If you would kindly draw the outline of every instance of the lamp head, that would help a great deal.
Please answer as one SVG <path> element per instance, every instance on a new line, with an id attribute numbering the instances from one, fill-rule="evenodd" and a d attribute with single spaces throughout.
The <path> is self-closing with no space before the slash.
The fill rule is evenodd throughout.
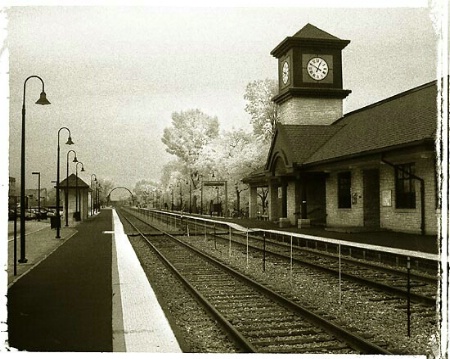
<path id="1" fill-rule="evenodd" d="M 78 162 L 76 155 L 75 156 L 73 160 L 73 162 Z"/>
<path id="2" fill-rule="evenodd" d="M 43 90 L 40 95 L 40 97 L 38 101 L 36 101 L 36 104 L 44 105 L 48 105 L 51 103 L 47 100 L 46 95 L 46 94 Z"/>
<path id="3" fill-rule="evenodd" d="M 81 172 L 82 172 L 86 171 L 84 170 L 84 166 L 82 166 Z"/>
<path id="4" fill-rule="evenodd" d="M 74 143 L 69 135 L 67 142 L 66 143 L 66 144 L 71 145 L 75 144 Z"/>

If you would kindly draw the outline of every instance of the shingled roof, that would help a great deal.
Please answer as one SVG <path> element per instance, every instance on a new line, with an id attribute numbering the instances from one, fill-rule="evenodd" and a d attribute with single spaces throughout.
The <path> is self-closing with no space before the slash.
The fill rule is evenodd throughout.
<path id="1" fill-rule="evenodd" d="M 369 152 L 383 151 L 393 147 L 406 146 L 425 141 L 434 141 L 437 128 L 437 90 L 436 81 L 434 81 L 384 100 L 348 114 L 329 127 L 339 126 L 339 130 L 321 147 L 310 156 L 304 163 L 309 164 L 325 161 L 341 159 L 353 155 L 362 155 Z"/>
<path id="2" fill-rule="evenodd" d="M 89 188 L 90 186 L 83 181 L 79 176 L 78 179 L 78 184 L 76 178 L 78 177 L 74 174 L 70 174 L 72 175 L 69 175 L 68 180 L 69 188 L 75 188 L 77 184 L 78 186 L 78 188 Z M 67 178 L 60 182 L 60 188 L 66 188 L 67 184 Z"/>
<path id="3" fill-rule="evenodd" d="M 308 48 L 317 46 L 321 47 L 342 49 L 351 42 L 348 40 L 342 40 L 308 23 L 293 36 L 287 37 L 271 51 L 271 55 L 272 55 L 278 58 L 284 55 L 287 51 L 293 47 L 308 47 Z"/>
<path id="4" fill-rule="evenodd" d="M 300 164 L 306 161 L 312 155 L 342 128 L 338 125 L 334 126 L 308 125 L 303 126 L 293 125 L 286 125 L 278 124 L 278 130 L 281 136 L 282 136 L 288 147 L 292 163 Z"/>

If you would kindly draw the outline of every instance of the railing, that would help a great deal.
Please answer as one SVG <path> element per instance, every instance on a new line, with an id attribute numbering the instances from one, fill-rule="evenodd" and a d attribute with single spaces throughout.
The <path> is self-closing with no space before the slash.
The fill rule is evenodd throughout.
<path id="1" fill-rule="evenodd" d="M 225 221 L 181 212 L 174 212 L 152 209 L 135 208 L 131 206 L 131 209 L 140 213 L 146 216 L 153 216 L 172 228 L 180 230 L 187 234 L 191 233 L 207 235 L 213 233 L 210 231 L 219 232 L 232 233 L 232 231 L 265 237 L 266 239 L 279 241 L 294 244 L 298 246 L 312 249 L 323 250 L 330 252 L 335 250 L 341 252 L 338 254 L 368 260 L 374 260 L 381 259 L 381 256 L 391 255 L 397 265 L 402 266 L 406 264 L 408 258 L 416 261 L 416 266 L 418 266 L 418 260 L 427 261 L 434 263 L 440 261 L 440 255 L 436 254 L 421 252 L 375 245 L 309 235 L 305 234 L 288 232 L 280 230 L 253 228 L 247 228 L 235 223 Z M 194 223 L 188 224 L 187 219 Z"/>

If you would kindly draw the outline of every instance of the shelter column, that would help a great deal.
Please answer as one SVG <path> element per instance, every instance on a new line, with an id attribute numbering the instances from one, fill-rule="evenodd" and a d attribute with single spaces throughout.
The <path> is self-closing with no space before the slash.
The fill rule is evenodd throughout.
<path id="1" fill-rule="evenodd" d="M 277 182 L 273 180 L 269 182 L 269 195 L 268 193 L 269 201 L 269 220 L 273 221 L 274 220 L 278 220 L 279 218 L 279 211 L 278 190 L 278 186 Z"/>
<path id="2" fill-rule="evenodd" d="M 281 217 L 286 218 L 287 216 L 287 183 L 286 181 L 282 181 L 281 188 Z"/>
<path id="3" fill-rule="evenodd" d="M 249 208 L 249 218 L 256 218 L 257 210 L 257 187 L 253 186 L 251 186 L 250 189 Z"/>
<path id="4" fill-rule="evenodd" d="M 308 218 L 307 211 L 307 201 L 306 192 L 307 194 L 306 187 L 306 181 L 303 180 L 300 184 L 300 193 L 301 219 L 306 219 Z"/>

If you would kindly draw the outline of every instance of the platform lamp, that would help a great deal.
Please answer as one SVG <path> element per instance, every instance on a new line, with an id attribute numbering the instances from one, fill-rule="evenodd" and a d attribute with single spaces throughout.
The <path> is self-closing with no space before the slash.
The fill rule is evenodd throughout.
<path id="1" fill-rule="evenodd" d="M 71 145 L 75 143 L 71 140 L 71 134 L 70 130 L 66 127 L 61 127 L 58 131 L 58 135 L 57 158 L 57 172 L 56 195 L 56 222 L 57 220 L 56 227 L 56 238 L 59 239 L 60 237 L 61 219 L 59 207 L 60 207 L 60 172 L 60 132 L 64 129 L 68 131 L 69 133 L 68 139 L 66 143 L 67 145 Z M 66 216 L 67 218 L 67 213 Z"/>
<path id="2" fill-rule="evenodd" d="M 37 194 L 38 200 L 38 213 L 37 220 L 40 221 L 41 212 L 40 199 L 41 198 L 40 193 L 40 172 L 32 172 L 33 175 L 38 175 L 38 196 Z"/>
<path id="3" fill-rule="evenodd" d="M 69 155 L 72 151 L 74 153 L 74 157 L 73 161 L 74 163 L 78 162 L 76 152 L 75 150 L 70 150 L 67 152 L 66 169 L 66 186 L 65 205 L 65 214 L 66 212 L 65 225 L 67 228 L 68 224 L 68 216 L 69 210 L 68 212 L 69 192 Z"/>
<path id="4" fill-rule="evenodd" d="M 27 261 L 25 254 L 26 254 L 25 245 L 25 209 L 24 211 L 26 205 L 25 200 L 25 132 L 25 121 L 26 115 L 25 104 L 26 84 L 29 79 L 33 78 L 37 78 L 41 81 L 42 85 L 42 89 L 39 100 L 35 103 L 42 105 L 48 105 L 51 103 L 46 99 L 46 94 L 44 90 L 44 82 L 39 76 L 33 75 L 27 78 L 24 82 L 23 98 L 22 115 L 22 121 L 21 144 L 21 193 L 20 204 L 21 208 L 20 219 L 20 240 L 21 250 L 20 257 L 18 261 L 20 263 L 26 263 Z"/>
<path id="5" fill-rule="evenodd" d="M 93 216 L 93 197 L 94 193 L 93 186 L 93 177 L 95 178 L 94 181 L 97 182 L 97 178 L 95 174 L 91 174 L 91 192 L 92 190 L 91 197 L 91 216 Z"/>
<path id="6" fill-rule="evenodd" d="M 81 164 L 82 168 L 81 167 L 81 172 L 84 172 L 84 165 L 83 163 L 78 161 L 76 164 L 76 189 L 75 193 L 76 197 L 76 207 L 75 212 L 77 213 L 77 217 L 78 215 L 78 180 L 78 165 Z M 81 204 L 80 202 L 80 206 L 81 208 Z M 81 216 L 81 213 L 80 214 Z"/>

